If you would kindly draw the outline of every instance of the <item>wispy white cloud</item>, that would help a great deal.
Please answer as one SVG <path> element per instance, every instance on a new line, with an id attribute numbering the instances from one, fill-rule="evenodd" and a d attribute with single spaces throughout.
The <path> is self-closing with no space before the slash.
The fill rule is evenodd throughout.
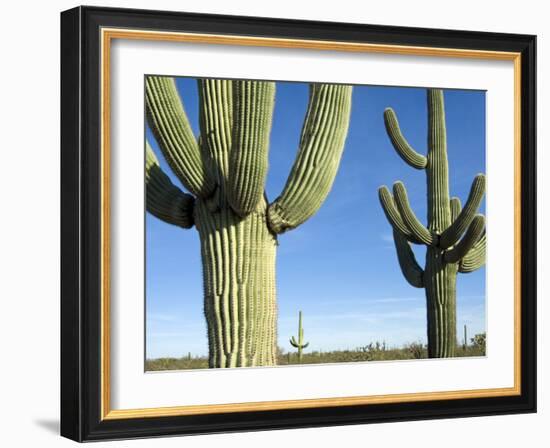
<path id="1" fill-rule="evenodd" d="M 380 235 L 380 239 L 382 240 L 382 245 L 384 249 L 393 251 L 395 247 L 394 242 L 393 234 L 389 232 L 385 232 Z"/>
<path id="2" fill-rule="evenodd" d="M 374 303 L 378 303 L 382 304 L 389 303 L 387 304 L 394 303 L 398 303 L 416 301 L 417 301 L 424 298 L 416 297 L 387 297 L 385 298 L 371 299 L 370 298 L 369 303 L 373 304 Z"/>
<path id="3" fill-rule="evenodd" d="M 174 315 L 166 313 L 147 313 L 146 317 L 148 321 L 167 322 L 174 322 L 178 320 Z"/>
<path id="4" fill-rule="evenodd" d="M 406 310 L 394 310 L 386 312 L 382 311 L 370 312 L 368 311 L 354 312 L 317 314 L 307 315 L 307 321 L 311 323 L 320 322 L 328 322 L 338 320 L 345 320 L 350 322 L 359 322 L 378 323 L 389 320 L 409 319 L 425 315 L 425 308 L 421 307 L 417 307 Z M 292 322 L 296 321 L 296 317 L 287 316 L 280 319 L 280 321 L 288 321 Z"/>
<path id="5" fill-rule="evenodd" d="M 187 332 L 151 332 L 147 334 L 149 335 L 148 336 L 152 338 L 182 338 L 189 335 Z"/>
<path id="6" fill-rule="evenodd" d="M 332 306 L 355 305 L 359 307 L 364 306 L 371 306 L 374 304 L 381 304 L 379 305 L 398 303 L 420 301 L 424 301 L 424 294 L 421 293 L 417 296 L 406 296 L 398 297 L 400 296 L 382 297 L 358 297 L 339 299 L 326 298 L 328 299 L 321 298 L 317 303 L 317 306 L 324 306 L 328 307 Z"/>

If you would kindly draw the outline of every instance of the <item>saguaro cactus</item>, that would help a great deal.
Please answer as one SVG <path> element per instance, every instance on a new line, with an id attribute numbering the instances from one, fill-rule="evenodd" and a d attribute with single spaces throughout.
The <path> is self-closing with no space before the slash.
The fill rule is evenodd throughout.
<path id="1" fill-rule="evenodd" d="M 152 151 L 147 147 L 146 173 L 147 187 L 147 210 L 160 219 L 183 228 L 196 227 L 199 233 L 203 268 L 204 310 L 207 324 L 209 348 L 209 366 L 214 367 L 276 365 L 276 318 L 275 263 L 277 235 L 300 225 L 317 211 L 329 193 L 340 162 L 349 123 L 352 86 L 317 84 L 310 85 L 309 101 L 296 159 L 283 191 L 275 201 L 268 203 L 264 188 L 268 165 L 268 151 L 276 83 L 259 81 L 236 81 L 213 79 L 198 79 L 200 137 L 194 137 L 173 78 L 148 76 L 146 80 L 146 105 L 148 122 L 163 154 L 173 171 L 190 194 L 184 193 L 162 172 Z"/>
<path id="2" fill-rule="evenodd" d="M 309 342 L 304 342 L 304 335 L 302 323 L 302 311 L 299 311 L 299 316 L 298 335 L 298 339 L 297 341 L 293 335 L 290 339 L 290 344 L 297 349 L 298 353 L 298 357 L 300 364 L 302 361 L 303 354 L 303 350 L 309 346 Z"/>
<path id="3" fill-rule="evenodd" d="M 427 93 L 429 118 L 428 123 L 428 155 L 424 156 L 415 151 L 403 137 L 394 111 L 390 107 L 384 111 L 386 129 L 392 143 L 400 157 L 413 168 L 425 170 L 427 176 L 428 226 L 422 224 L 411 209 L 405 187 L 402 182 L 396 182 L 393 187 L 393 196 L 385 185 L 379 189 L 379 197 L 386 216 L 392 227 L 399 264 L 405 278 L 412 286 L 425 289 L 427 301 L 428 333 L 428 357 L 451 357 L 455 355 L 456 341 L 456 284 L 457 272 L 466 273 L 476 270 L 485 263 L 485 219 L 483 215 L 476 214 L 485 192 L 485 177 L 481 173 L 475 177 L 466 204 L 462 210 L 459 198 L 449 198 L 449 192 L 446 130 L 443 91 L 430 88 Z M 415 258 L 410 243 L 427 245 L 425 270 L 421 268 Z"/>

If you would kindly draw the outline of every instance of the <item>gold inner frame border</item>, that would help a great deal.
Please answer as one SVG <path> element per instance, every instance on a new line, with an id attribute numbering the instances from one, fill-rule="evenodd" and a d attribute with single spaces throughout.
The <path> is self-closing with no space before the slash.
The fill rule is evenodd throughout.
<path id="1" fill-rule="evenodd" d="M 262 37 L 152 31 L 135 29 L 101 28 L 101 68 L 101 180 L 101 335 L 100 342 L 101 364 L 101 420 L 162 417 L 235 412 L 245 412 L 392 403 L 421 402 L 425 401 L 510 396 L 521 395 L 521 169 L 521 53 L 464 49 L 396 45 Z M 125 409 L 111 409 L 110 365 L 110 185 L 110 51 L 112 39 L 179 42 L 222 45 L 231 45 L 373 53 L 514 61 L 514 67 L 514 387 L 502 388 L 360 396 L 217 404 Z"/>

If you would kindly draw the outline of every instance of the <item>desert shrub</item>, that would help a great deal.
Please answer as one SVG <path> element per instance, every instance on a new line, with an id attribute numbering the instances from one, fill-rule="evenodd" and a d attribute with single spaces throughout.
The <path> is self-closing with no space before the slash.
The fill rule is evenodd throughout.
<path id="1" fill-rule="evenodd" d="M 411 356 L 412 359 L 419 359 L 426 358 L 427 356 L 427 350 L 425 346 L 421 343 L 417 342 L 414 342 L 407 345 L 406 348 L 409 352 Z"/>
<path id="2" fill-rule="evenodd" d="M 472 345 L 478 348 L 484 352 L 485 352 L 486 346 L 486 333 L 485 332 L 478 334 L 474 335 L 474 336 L 471 340 Z"/>

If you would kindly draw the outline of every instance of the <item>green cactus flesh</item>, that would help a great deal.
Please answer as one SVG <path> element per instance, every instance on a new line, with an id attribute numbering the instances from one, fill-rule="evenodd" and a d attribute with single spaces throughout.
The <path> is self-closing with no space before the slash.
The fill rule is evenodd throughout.
<path id="1" fill-rule="evenodd" d="M 195 139 L 173 78 L 148 76 L 146 80 L 146 97 L 147 119 L 161 151 L 171 169 L 191 195 L 183 192 L 162 172 L 153 152 L 147 147 L 146 170 L 147 210 L 161 220 L 185 228 L 196 226 L 200 239 L 203 270 L 204 310 L 207 326 L 210 367 L 268 366 L 276 364 L 277 336 L 277 307 L 275 287 L 275 261 L 278 235 L 299 226 L 317 211 L 330 191 L 342 153 L 349 123 L 352 86 L 318 84 L 310 86 L 309 103 L 296 159 L 283 191 L 275 201 L 269 203 L 265 195 L 269 142 L 275 94 L 275 83 L 259 81 L 240 81 L 208 79 L 198 80 L 200 137 Z"/>
<path id="2" fill-rule="evenodd" d="M 309 346 L 309 342 L 304 342 L 304 333 L 302 323 L 302 311 L 299 311 L 299 315 L 298 336 L 298 340 L 293 335 L 290 339 L 290 344 L 297 349 L 299 362 L 301 363 L 303 355 L 303 350 Z"/>
<path id="3" fill-rule="evenodd" d="M 394 147 L 401 158 L 413 168 L 425 170 L 427 178 L 428 226 L 424 226 L 416 216 L 410 206 L 405 186 L 399 181 L 394 184 L 393 194 L 384 186 L 379 189 L 379 196 L 385 215 L 392 226 L 398 259 L 403 275 L 412 286 L 425 289 L 427 302 L 428 338 L 429 357 L 451 357 L 455 355 L 456 343 L 456 281 L 458 272 L 467 273 L 476 270 L 485 263 L 485 217 L 476 213 L 485 193 L 485 176 L 480 174 L 475 177 L 466 204 L 462 210 L 459 198 L 449 198 L 449 189 L 446 130 L 443 91 L 434 89 L 428 89 L 428 153 L 426 157 L 416 152 L 401 133 L 396 115 L 392 109 L 385 109 L 384 116 L 387 132 Z M 425 269 L 420 267 L 410 246 L 411 243 L 427 245 Z"/>

